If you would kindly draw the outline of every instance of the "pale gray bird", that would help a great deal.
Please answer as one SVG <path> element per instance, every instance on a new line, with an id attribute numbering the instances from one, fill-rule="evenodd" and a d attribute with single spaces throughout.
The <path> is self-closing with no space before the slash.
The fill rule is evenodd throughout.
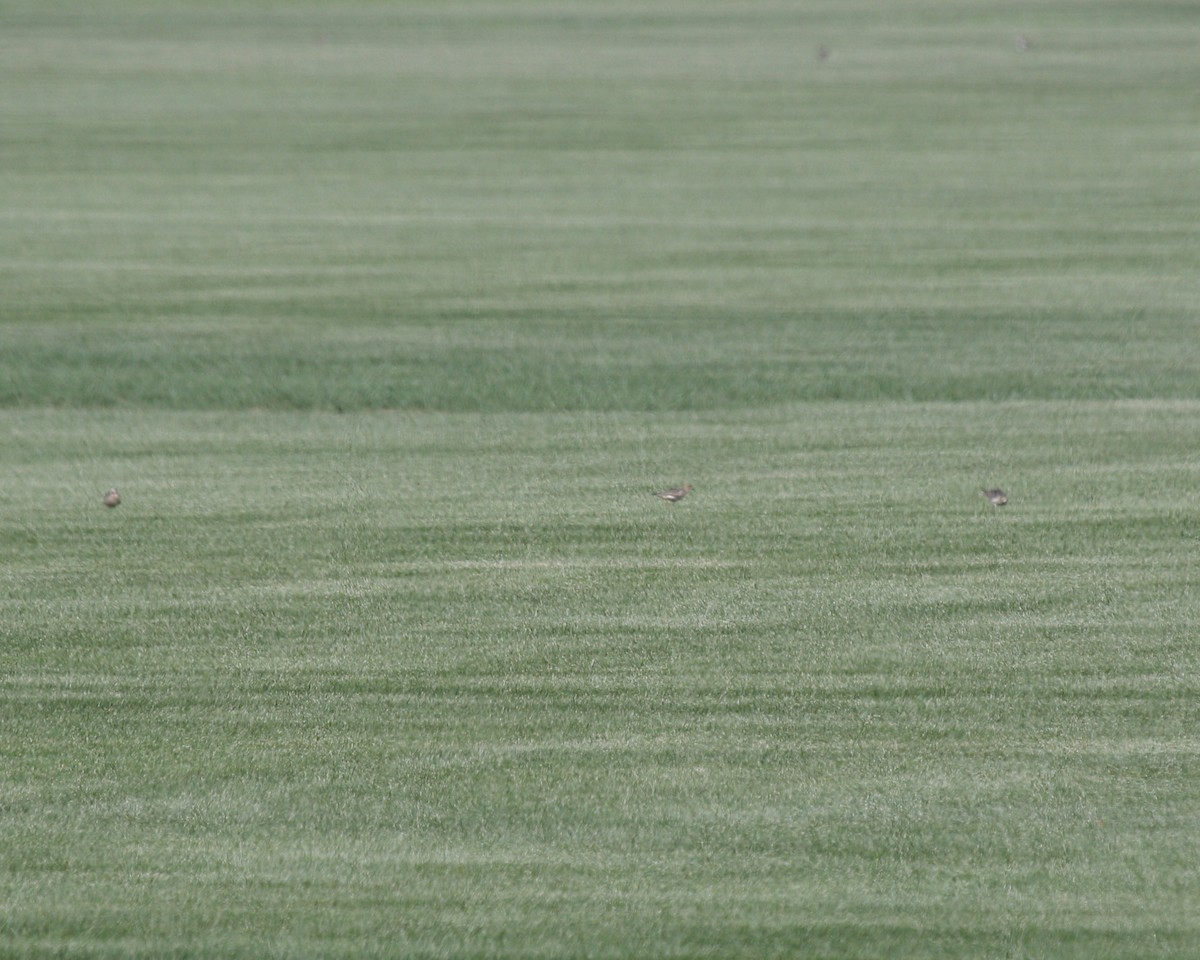
<path id="1" fill-rule="evenodd" d="M 121 501 L 121 496 L 116 488 L 112 488 L 104 495 L 103 502 L 106 507 L 114 508 L 120 505 Z"/>
<path id="2" fill-rule="evenodd" d="M 991 489 L 982 489 L 982 494 L 987 498 L 989 502 L 998 507 L 1005 505 L 1008 501 L 1008 497 L 1004 491 L 998 488 Z"/>
<path id="3" fill-rule="evenodd" d="M 656 492 L 655 495 L 671 504 L 673 504 L 684 498 L 693 488 L 690 483 L 686 483 L 681 487 L 674 487 L 660 492 Z"/>

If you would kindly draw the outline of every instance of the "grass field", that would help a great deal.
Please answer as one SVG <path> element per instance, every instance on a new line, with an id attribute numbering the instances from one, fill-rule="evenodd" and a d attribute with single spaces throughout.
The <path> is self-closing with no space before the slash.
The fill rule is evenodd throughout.
<path id="1" fill-rule="evenodd" d="M 1199 21 L 1189 4 L 1114 0 L 827 2 L 457 0 L 447 3 L 117 0 L 16 3 L 5 6 L 0 58 L 0 958 L 1042 958 L 1160 960 L 1195 957 L 1200 897 L 1200 358 Z M 696 491 L 673 508 L 650 493 L 687 480 Z M 996 510 L 978 492 L 1004 486 L 1012 502 Z M 125 503 L 106 511 L 99 498 L 116 484 Z"/>

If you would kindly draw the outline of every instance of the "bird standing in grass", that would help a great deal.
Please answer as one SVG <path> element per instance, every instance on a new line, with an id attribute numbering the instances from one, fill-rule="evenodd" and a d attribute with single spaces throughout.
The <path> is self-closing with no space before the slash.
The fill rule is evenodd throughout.
<path id="1" fill-rule="evenodd" d="M 686 483 L 681 487 L 674 487 L 655 493 L 655 495 L 671 504 L 673 504 L 684 498 L 693 489 L 691 483 Z"/>
<path id="2" fill-rule="evenodd" d="M 982 494 L 995 506 L 999 507 L 1007 504 L 1008 498 L 1005 492 L 997 487 L 993 489 L 983 489 Z"/>
<path id="3" fill-rule="evenodd" d="M 106 507 L 114 508 L 120 505 L 121 501 L 121 496 L 116 488 L 112 488 L 104 495 L 103 502 Z"/>

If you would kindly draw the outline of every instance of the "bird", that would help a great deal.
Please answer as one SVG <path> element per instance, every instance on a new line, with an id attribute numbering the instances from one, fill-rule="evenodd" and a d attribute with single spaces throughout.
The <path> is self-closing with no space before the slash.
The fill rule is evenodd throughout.
<path id="1" fill-rule="evenodd" d="M 103 496 L 103 502 L 106 507 L 114 508 L 120 505 L 121 501 L 121 496 L 116 488 L 112 488 Z"/>
<path id="2" fill-rule="evenodd" d="M 987 498 L 989 502 L 998 507 L 1005 505 L 1008 501 L 1008 495 L 1001 489 L 996 488 L 992 489 L 982 489 L 982 494 Z"/>
<path id="3" fill-rule="evenodd" d="M 1016 46 L 1019 52 L 1023 53 L 1028 52 L 1032 49 L 1032 41 L 1026 36 L 1022 34 L 1018 34 L 1016 37 Z"/>
<path id="4" fill-rule="evenodd" d="M 829 59 L 831 52 L 830 48 L 825 45 L 820 45 L 817 50 L 817 59 L 823 62 Z"/>
<path id="5" fill-rule="evenodd" d="M 673 487 L 654 494 L 656 496 L 666 501 L 670 504 L 674 504 L 683 498 L 694 489 L 690 483 L 686 483 L 681 487 Z"/>

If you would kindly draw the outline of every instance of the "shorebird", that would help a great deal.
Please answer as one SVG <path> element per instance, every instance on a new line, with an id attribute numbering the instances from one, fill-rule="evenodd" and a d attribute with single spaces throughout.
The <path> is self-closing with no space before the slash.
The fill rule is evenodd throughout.
<path id="1" fill-rule="evenodd" d="M 655 495 L 671 504 L 673 504 L 684 498 L 693 489 L 691 483 L 686 483 L 681 487 L 674 487 L 660 492 L 656 492 Z"/>
<path id="2" fill-rule="evenodd" d="M 1018 50 L 1023 53 L 1028 52 L 1032 49 L 1032 42 L 1028 37 L 1022 34 L 1018 34 L 1016 37 L 1016 46 Z"/>
<path id="3" fill-rule="evenodd" d="M 103 496 L 103 502 L 106 507 L 114 508 L 121 504 L 121 496 L 116 488 L 112 488 Z"/>
<path id="4" fill-rule="evenodd" d="M 982 494 L 995 506 L 999 507 L 1007 504 L 1008 498 L 1005 492 L 997 487 L 993 489 L 982 489 Z"/>

